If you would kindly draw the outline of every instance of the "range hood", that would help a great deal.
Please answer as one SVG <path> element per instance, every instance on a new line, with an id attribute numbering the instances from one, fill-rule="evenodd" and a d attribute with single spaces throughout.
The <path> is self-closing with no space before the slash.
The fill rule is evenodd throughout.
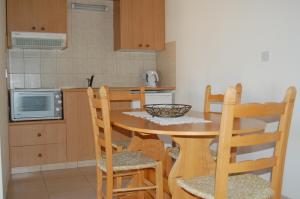
<path id="1" fill-rule="evenodd" d="M 11 34 L 11 38 L 12 48 L 27 49 L 49 49 L 47 50 L 56 49 L 62 49 L 66 48 L 66 34 L 64 33 L 50 33 L 30 32 L 12 32 Z"/>

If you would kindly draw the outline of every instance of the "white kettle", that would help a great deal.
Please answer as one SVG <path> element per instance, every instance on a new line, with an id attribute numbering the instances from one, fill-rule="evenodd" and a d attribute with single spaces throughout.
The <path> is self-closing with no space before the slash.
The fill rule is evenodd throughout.
<path id="1" fill-rule="evenodd" d="M 148 71 L 145 73 L 145 77 L 146 83 L 145 81 L 146 86 L 153 87 L 159 86 L 158 85 L 159 80 L 158 73 L 155 71 Z"/>

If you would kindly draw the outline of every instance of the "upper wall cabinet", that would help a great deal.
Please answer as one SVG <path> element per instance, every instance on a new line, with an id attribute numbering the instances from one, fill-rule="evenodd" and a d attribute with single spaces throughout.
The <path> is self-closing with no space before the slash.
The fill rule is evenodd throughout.
<path id="1" fill-rule="evenodd" d="M 114 0 L 114 44 L 115 50 L 163 50 L 165 46 L 165 0 Z"/>
<path id="2" fill-rule="evenodd" d="M 23 32 L 38 32 L 61 33 L 67 33 L 67 0 L 7 0 L 7 27 L 9 35 L 12 31 Z"/>

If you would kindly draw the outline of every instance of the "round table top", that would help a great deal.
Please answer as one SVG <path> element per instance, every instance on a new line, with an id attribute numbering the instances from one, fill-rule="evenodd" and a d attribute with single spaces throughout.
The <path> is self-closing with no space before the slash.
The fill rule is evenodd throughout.
<path id="1" fill-rule="evenodd" d="M 221 115 L 220 113 L 205 113 L 192 111 L 187 114 L 189 116 L 202 118 L 206 120 L 212 121 L 208 123 L 187 124 L 173 125 L 163 125 L 157 124 L 145 119 L 128 115 L 122 112 L 128 112 L 128 110 L 113 110 L 111 113 L 111 119 L 112 125 L 125 129 L 136 132 L 144 133 L 149 134 L 155 134 L 177 136 L 215 136 L 219 134 Z M 266 124 L 264 121 L 255 119 L 239 119 L 234 122 L 234 129 L 236 129 L 238 133 L 248 132 L 252 132 L 264 130 Z M 135 112 L 140 110 L 129 110 Z"/>

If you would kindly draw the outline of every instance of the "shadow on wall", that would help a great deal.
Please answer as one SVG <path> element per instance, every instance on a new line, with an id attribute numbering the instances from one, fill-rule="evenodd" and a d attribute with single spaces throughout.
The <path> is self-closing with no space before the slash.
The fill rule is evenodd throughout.
<path id="1" fill-rule="evenodd" d="M 176 86 L 176 43 L 175 41 L 173 42 L 166 43 L 166 49 L 163 51 L 157 53 L 157 71 L 159 75 L 160 79 L 160 86 Z"/>

